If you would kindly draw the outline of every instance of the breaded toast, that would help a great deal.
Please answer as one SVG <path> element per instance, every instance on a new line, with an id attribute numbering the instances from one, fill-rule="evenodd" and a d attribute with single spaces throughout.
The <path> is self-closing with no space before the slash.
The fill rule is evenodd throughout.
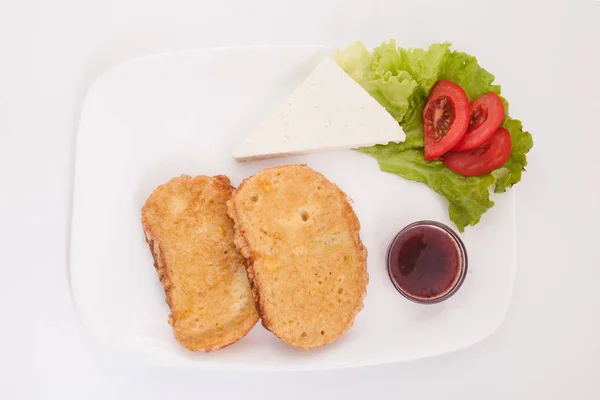
<path id="1" fill-rule="evenodd" d="M 264 326 L 283 341 L 294 346 L 307 349 L 327 344 L 338 338 L 352 326 L 356 315 L 362 308 L 368 280 L 366 265 L 367 252 L 359 237 L 360 224 L 344 192 L 322 175 L 303 165 L 288 165 L 264 170 L 245 180 L 233 194 L 228 204 L 228 211 L 235 223 L 235 243 L 247 259 L 248 275 L 253 283 L 259 312 Z"/>
<path id="2" fill-rule="evenodd" d="M 247 334 L 258 321 L 258 317 L 243 258 L 233 243 L 234 231 L 233 222 L 227 215 L 226 203 L 233 190 L 227 177 L 223 176 L 208 177 L 204 176 L 193 177 L 182 175 L 160 186 L 150 195 L 142 209 L 142 221 L 145 235 L 154 259 L 154 264 L 166 294 L 166 299 L 171 311 L 169 322 L 172 326 L 176 340 L 187 349 L 194 351 L 209 351 L 218 349 L 235 342 Z"/>

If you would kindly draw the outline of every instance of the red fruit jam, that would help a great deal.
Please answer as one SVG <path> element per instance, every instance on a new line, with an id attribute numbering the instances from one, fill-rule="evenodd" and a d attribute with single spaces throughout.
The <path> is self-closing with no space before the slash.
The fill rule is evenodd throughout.
<path id="1" fill-rule="evenodd" d="M 387 267 L 390 278 L 398 291 L 410 300 L 422 303 L 434 303 L 445 300 L 457 291 L 465 278 L 467 267 L 467 257 L 464 245 L 456 233 L 445 225 L 434 221 L 420 221 L 412 224 L 403 229 L 393 240 L 388 250 Z"/>

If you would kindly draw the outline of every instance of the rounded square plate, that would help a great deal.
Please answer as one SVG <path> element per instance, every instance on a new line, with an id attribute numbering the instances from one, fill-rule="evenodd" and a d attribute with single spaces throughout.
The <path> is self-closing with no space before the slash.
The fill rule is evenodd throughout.
<path id="1" fill-rule="evenodd" d="M 509 305 L 515 273 L 515 247 L 514 192 L 500 196 L 480 224 L 461 235 L 469 254 L 469 273 L 461 290 L 447 302 L 426 306 L 410 302 L 397 293 L 387 276 L 384 259 L 389 242 L 402 227 L 418 219 L 433 219 L 449 224 L 446 201 L 423 185 L 381 172 L 375 159 L 351 150 L 236 164 L 230 152 L 256 124 L 289 95 L 331 49 L 323 47 L 289 47 L 250 47 L 209 49 L 147 57 L 126 62 L 102 75 L 91 88 L 84 105 L 78 137 L 71 252 L 71 279 L 75 303 L 84 323 L 96 338 L 154 363 L 217 369 L 320 369 L 379 364 L 431 356 L 464 348 L 486 337 L 500 325 Z M 156 186 L 179 174 L 227 174 L 235 185 L 264 167 L 305 162 L 341 187 L 354 201 L 354 208 L 362 224 L 361 236 L 369 252 L 368 263 L 370 282 L 364 308 L 350 331 L 335 343 L 312 351 L 297 350 L 282 343 L 258 324 L 249 335 L 234 345 L 209 354 L 196 354 L 179 347 L 167 322 L 169 311 L 141 229 L 140 207 Z"/>

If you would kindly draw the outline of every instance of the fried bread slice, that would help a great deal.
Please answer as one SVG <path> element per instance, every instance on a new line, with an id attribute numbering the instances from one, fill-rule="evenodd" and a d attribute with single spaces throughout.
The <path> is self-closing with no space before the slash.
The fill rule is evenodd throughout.
<path id="1" fill-rule="evenodd" d="M 264 326 L 283 341 L 293 346 L 308 349 L 327 344 L 338 338 L 352 326 L 356 315 L 362 308 L 368 280 L 366 265 L 367 252 L 359 237 L 360 224 L 344 192 L 322 175 L 303 165 L 288 165 L 264 170 L 245 180 L 233 194 L 228 204 L 228 211 L 235 223 L 235 243 L 247 259 L 248 275 L 252 281 L 259 313 Z"/>
<path id="2" fill-rule="evenodd" d="M 171 311 L 169 322 L 172 326 L 176 340 L 184 347 L 193 351 L 209 351 L 221 348 L 237 341 L 247 334 L 258 321 L 258 317 L 243 258 L 233 242 L 234 234 L 233 222 L 227 215 L 226 203 L 233 190 L 227 177 L 223 176 L 208 177 L 202 176 L 193 177 L 181 175 L 160 186 L 150 195 L 142 209 L 142 220 L 144 232 L 154 259 L 154 264 L 166 294 L 166 299 Z"/>

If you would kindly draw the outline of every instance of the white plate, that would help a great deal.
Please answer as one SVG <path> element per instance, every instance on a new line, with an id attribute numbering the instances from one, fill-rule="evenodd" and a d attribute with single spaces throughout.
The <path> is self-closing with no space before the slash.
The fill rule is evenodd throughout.
<path id="1" fill-rule="evenodd" d="M 486 213 L 481 223 L 462 234 L 469 256 L 469 273 L 462 288 L 452 299 L 440 304 L 427 306 L 410 303 L 394 290 L 385 271 L 384 256 L 389 242 L 403 226 L 420 219 L 434 219 L 449 224 L 445 200 L 425 186 L 380 171 L 375 160 L 353 150 L 240 164 L 231 159 L 231 148 L 299 84 L 328 50 L 321 47 L 249 47 L 200 50 L 149 57 L 130 61 L 102 75 L 91 88 L 84 105 L 78 139 L 71 253 L 71 278 L 74 298 L 83 322 L 98 339 L 158 364 L 181 365 L 218 369 L 318 369 L 380 364 L 436 355 L 470 346 L 493 332 L 502 321 L 510 301 L 515 271 L 515 248 L 514 193 L 498 196 L 496 206 Z M 369 251 L 368 266 L 370 281 L 364 307 L 351 330 L 334 344 L 307 352 L 288 347 L 258 325 L 246 337 L 230 347 L 208 354 L 195 354 L 179 347 L 167 322 L 169 311 L 141 229 L 140 207 L 156 186 L 179 174 L 227 174 L 234 184 L 267 166 L 303 162 L 323 173 L 354 199 L 354 208 L 362 224 L 361 236 Z"/>

